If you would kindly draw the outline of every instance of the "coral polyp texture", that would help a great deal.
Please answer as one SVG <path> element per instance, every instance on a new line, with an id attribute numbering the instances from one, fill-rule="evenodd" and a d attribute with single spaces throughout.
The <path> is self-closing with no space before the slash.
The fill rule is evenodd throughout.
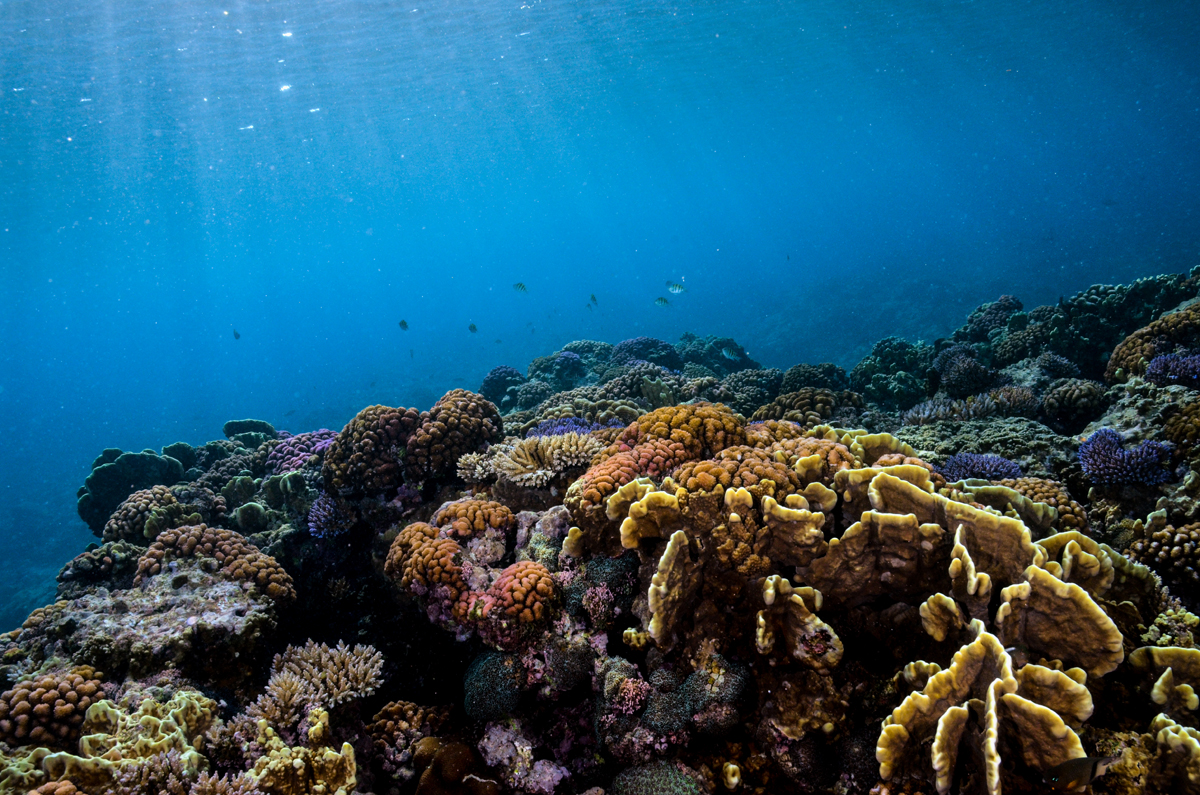
<path id="1" fill-rule="evenodd" d="M 331 493 L 342 495 L 379 495 L 395 489 L 403 482 L 403 468 L 405 461 L 405 445 L 422 418 L 415 410 L 375 405 L 363 409 L 340 431 L 325 451 L 323 469 L 325 484 Z"/>
<path id="2" fill-rule="evenodd" d="M 78 554 L 59 571 L 56 598 L 0 637 L 0 793 L 176 793 L 613 794 L 895 795 L 1066 791 L 1200 793 L 1200 402 L 1194 381 L 1197 273 L 1091 287 L 1054 305 L 1027 308 L 1013 295 L 982 304 L 943 340 L 881 339 L 849 372 L 830 362 L 764 367 L 733 338 L 687 334 L 677 343 L 642 336 L 614 344 L 582 339 L 533 359 L 527 372 L 500 366 L 485 375 L 479 394 L 456 388 L 426 410 L 370 405 L 333 431 L 283 432 L 260 420 L 234 420 L 211 442 L 101 455 L 79 496 L 79 513 L 103 542 Z"/>

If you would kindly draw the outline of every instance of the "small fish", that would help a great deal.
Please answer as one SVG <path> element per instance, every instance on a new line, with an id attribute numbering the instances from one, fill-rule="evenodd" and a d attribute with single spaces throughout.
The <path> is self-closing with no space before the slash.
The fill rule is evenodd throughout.
<path id="1" fill-rule="evenodd" d="M 785 256 L 788 261 L 790 261 L 790 254 Z"/>
<path id="2" fill-rule="evenodd" d="M 593 309 L 593 305 L 589 303 L 590 304 L 585 304 L 585 308 L 590 311 L 594 310 Z"/>
<path id="3" fill-rule="evenodd" d="M 518 282 L 513 285 L 514 290 L 520 293 L 527 293 L 528 291 L 526 286 L 523 282 Z"/>
<path id="4" fill-rule="evenodd" d="M 590 303 L 594 305 L 598 305 L 598 302 L 596 297 L 595 294 L 591 294 L 590 297 Z"/>
<path id="5" fill-rule="evenodd" d="M 295 409 L 291 409 L 285 413 L 285 417 L 289 417 L 295 414 L 296 410 Z"/>
<path id="6" fill-rule="evenodd" d="M 406 320 L 399 320 L 399 327 L 402 331 L 406 331 L 409 329 L 409 325 Z"/>
<path id="7" fill-rule="evenodd" d="M 722 356 L 730 360 L 736 360 L 740 359 L 740 357 L 735 349 L 727 346 L 722 349 L 721 352 Z"/>
<path id="8" fill-rule="evenodd" d="M 470 333 L 477 333 L 478 330 L 476 325 L 474 323 L 470 323 L 472 324 L 469 324 L 469 329 Z"/>
<path id="9" fill-rule="evenodd" d="M 502 340 L 500 339 L 495 339 L 495 344 L 502 344 Z"/>
<path id="10" fill-rule="evenodd" d="M 1068 760 L 1047 770 L 1044 775 L 1047 782 L 1053 791 L 1071 791 L 1089 784 L 1097 778 L 1103 775 L 1121 757 L 1114 756 L 1110 757 L 1085 757 Z"/>
<path id="11" fill-rule="evenodd" d="M 682 284 L 670 282 L 668 281 L 666 284 L 668 291 L 673 294 L 678 294 L 684 292 L 686 288 Z"/>
<path id="12" fill-rule="evenodd" d="M 241 336 L 239 332 L 235 329 L 233 329 L 233 336 L 235 340 L 239 340 Z"/>
<path id="13" fill-rule="evenodd" d="M 654 302 L 655 306 L 665 307 L 669 305 L 668 300 L 664 297 L 658 297 Z"/>
<path id="14" fill-rule="evenodd" d="M 414 358 L 415 356 L 414 349 L 410 349 L 410 359 Z"/>

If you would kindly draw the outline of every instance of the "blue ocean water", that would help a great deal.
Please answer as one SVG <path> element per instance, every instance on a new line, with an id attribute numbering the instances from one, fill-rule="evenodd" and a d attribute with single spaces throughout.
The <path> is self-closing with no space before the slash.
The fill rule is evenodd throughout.
<path id="1" fill-rule="evenodd" d="M 735 337 L 765 367 L 831 360 L 849 368 L 883 335 L 930 339 L 956 328 L 973 306 L 1010 292 L 1031 307 L 1100 283 L 1192 268 L 1200 251 L 1200 47 L 1200 10 L 1191 2 L 570 2 L 474 0 L 389 2 L 28 2 L 0 1 L 0 349 L 0 623 L 9 628 L 53 595 L 53 573 L 93 538 L 75 513 L 75 492 L 99 451 L 219 439 L 225 419 L 258 416 L 293 431 L 342 426 L 364 404 L 427 407 L 449 387 L 475 388 L 495 364 L 520 367 L 574 339 L 677 338 L 684 331 Z"/>

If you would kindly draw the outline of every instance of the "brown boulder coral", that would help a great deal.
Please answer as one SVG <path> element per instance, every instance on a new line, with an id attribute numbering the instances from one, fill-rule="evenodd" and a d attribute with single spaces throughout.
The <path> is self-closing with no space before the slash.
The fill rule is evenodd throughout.
<path id="1" fill-rule="evenodd" d="M 341 496 L 384 494 L 403 483 L 402 471 L 405 447 L 422 417 L 416 410 L 375 405 L 363 409 L 340 431 L 325 452 L 322 471 L 326 489 Z"/>
<path id="2" fill-rule="evenodd" d="M 483 449 L 486 445 L 500 440 L 503 434 L 503 422 L 495 405 L 481 396 L 463 389 L 456 389 L 446 393 L 429 411 L 420 413 L 420 420 L 406 444 L 405 470 L 416 479 L 443 477 L 455 473 L 458 460 L 463 455 Z"/>

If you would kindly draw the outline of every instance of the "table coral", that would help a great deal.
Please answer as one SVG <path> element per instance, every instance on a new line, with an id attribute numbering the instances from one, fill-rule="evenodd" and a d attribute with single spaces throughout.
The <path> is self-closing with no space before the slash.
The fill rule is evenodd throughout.
<path id="1" fill-rule="evenodd" d="M 183 479 L 184 471 L 179 461 L 168 456 L 159 456 L 149 449 L 138 453 L 108 449 L 92 463 L 92 470 L 79 491 L 77 509 L 79 515 L 97 535 L 101 534 L 108 519 L 123 501 L 133 492 L 159 485 L 172 485 Z"/>
<path id="2" fill-rule="evenodd" d="M 511 445 L 497 445 L 498 450 L 491 458 L 492 467 L 497 474 L 519 485 L 530 487 L 542 487 L 569 470 L 585 468 L 605 446 L 601 441 L 585 433 L 570 432 L 566 433 L 528 438 Z"/>
<path id="3" fill-rule="evenodd" d="M 1022 477 L 1020 466 L 1016 463 L 1000 456 L 988 454 L 958 453 L 944 461 L 936 470 L 948 481 L 955 481 L 973 478 L 992 480 L 1014 479 Z"/>
<path id="4" fill-rule="evenodd" d="M 1177 384 L 1194 389 L 1200 388 L 1200 354 L 1164 354 L 1153 358 L 1146 368 L 1144 378 L 1149 382 L 1161 386 Z"/>

